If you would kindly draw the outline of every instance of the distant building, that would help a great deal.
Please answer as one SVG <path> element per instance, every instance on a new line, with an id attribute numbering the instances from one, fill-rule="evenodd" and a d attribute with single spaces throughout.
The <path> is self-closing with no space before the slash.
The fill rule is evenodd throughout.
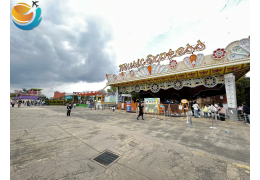
<path id="1" fill-rule="evenodd" d="M 58 91 L 55 91 L 54 94 L 54 99 L 55 99 L 61 98 L 63 101 L 66 93 L 64 92 L 62 93 Z"/>

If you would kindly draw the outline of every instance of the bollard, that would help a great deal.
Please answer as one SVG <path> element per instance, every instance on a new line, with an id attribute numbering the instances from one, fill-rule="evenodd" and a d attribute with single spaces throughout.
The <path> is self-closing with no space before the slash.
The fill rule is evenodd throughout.
<path id="1" fill-rule="evenodd" d="M 185 123 L 189 123 L 188 118 L 189 120 L 188 114 L 187 112 L 187 122 Z"/>
<path id="2" fill-rule="evenodd" d="M 217 121 L 217 114 L 215 112 L 215 117 L 216 125 L 220 126 L 219 125 Z"/>
<path id="3" fill-rule="evenodd" d="M 212 118 L 212 126 L 209 128 L 216 129 L 218 128 L 214 127 L 213 123 L 214 125 L 213 120 Z M 216 121 L 217 124 L 217 118 L 216 113 L 214 113 L 214 117 Z"/>
<path id="4" fill-rule="evenodd" d="M 192 116 L 190 116 L 190 125 L 194 125 L 192 123 Z"/>

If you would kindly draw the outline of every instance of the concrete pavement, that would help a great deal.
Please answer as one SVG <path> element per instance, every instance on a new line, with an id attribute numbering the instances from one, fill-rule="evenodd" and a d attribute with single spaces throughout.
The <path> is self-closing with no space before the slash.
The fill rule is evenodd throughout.
<path id="1" fill-rule="evenodd" d="M 41 107 L 35 106 L 31 107 L 23 106 L 21 108 L 15 107 L 10 109 L 10 134 L 10 155 L 11 179 L 101 179 L 124 179 L 128 180 L 147 179 L 159 180 L 168 179 L 250 179 L 250 126 L 238 121 L 234 122 L 230 120 L 226 120 L 226 122 L 220 122 L 216 129 L 210 129 L 211 121 L 203 118 L 193 119 L 193 126 L 188 125 L 185 118 L 173 118 L 157 120 L 145 115 L 145 121 L 140 120 L 136 121 L 136 115 L 132 113 L 127 113 L 122 110 L 116 110 L 114 115 L 111 110 L 91 110 L 87 108 L 79 107 L 72 109 L 71 116 L 66 117 L 66 106 L 51 106 Z M 113 164 L 107 168 L 101 166 L 90 160 L 105 150 L 109 150 L 122 156 Z"/>

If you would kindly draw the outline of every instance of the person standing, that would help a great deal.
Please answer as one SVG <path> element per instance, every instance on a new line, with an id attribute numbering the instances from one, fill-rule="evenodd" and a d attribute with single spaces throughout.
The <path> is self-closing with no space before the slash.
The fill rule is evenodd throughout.
<path id="1" fill-rule="evenodd" d="M 199 107 L 198 105 L 194 100 L 193 106 L 192 106 L 194 110 L 195 117 L 197 118 L 201 117 L 198 115 L 198 111 Z"/>
<path id="2" fill-rule="evenodd" d="M 213 101 L 213 103 L 210 107 L 212 118 L 215 119 L 215 113 L 217 110 L 215 107 L 215 103 Z"/>
<path id="3" fill-rule="evenodd" d="M 208 109 L 205 103 L 204 105 L 203 111 L 204 115 L 204 118 L 208 119 Z"/>
<path id="4" fill-rule="evenodd" d="M 195 102 L 196 101 L 193 102 L 192 100 L 191 104 L 192 116 L 194 116 L 194 110 L 193 106 Z"/>
<path id="5" fill-rule="evenodd" d="M 215 112 L 216 114 L 218 110 L 219 112 L 220 120 L 223 122 L 225 122 L 225 118 L 226 110 L 222 103 L 220 101 L 219 106 L 216 112 Z"/>
<path id="6" fill-rule="evenodd" d="M 67 116 L 70 116 L 71 111 L 72 107 L 70 103 L 67 107 Z"/>
<path id="7" fill-rule="evenodd" d="M 139 114 L 137 118 L 137 120 L 140 120 L 138 119 L 141 115 L 142 116 L 142 120 L 144 120 L 143 117 L 143 109 L 144 107 L 142 103 L 140 103 L 139 106 Z"/>
<path id="8" fill-rule="evenodd" d="M 249 124 L 250 124 L 249 115 L 250 117 L 250 109 L 246 104 L 244 101 L 242 104 L 243 107 L 242 112 L 243 115 L 245 113 L 246 122 L 244 123 Z"/>

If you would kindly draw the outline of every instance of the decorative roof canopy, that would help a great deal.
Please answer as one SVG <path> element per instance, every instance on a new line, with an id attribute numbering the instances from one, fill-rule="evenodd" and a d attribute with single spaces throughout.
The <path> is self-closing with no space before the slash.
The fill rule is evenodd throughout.
<path id="1" fill-rule="evenodd" d="M 125 88 L 129 87 L 128 91 L 140 89 L 143 90 L 142 85 L 145 85 L 144 89 L 147 89 L 146 85 L 150 87 L 153 83 L 157 83 L 158 86 L 162 86 L 160 84 L 164 83 L 166 87 L 170 87 L 169 82 L 173 88 L 175 83 L 176 88 L 182 81 L 183 86 L 189 86 L 193 87 L 197 85 L 195 82 L 201 82 L 206 86 L 207 82 L 213 82 L 220 83 L 219 78 L 224 74 L 233 72 L 237 80 L 244 76 L 250 69 L 250 37 L 230 43 L 226 48 L 219 48 L 214 50 L 212 54 L 205 56 L 201 53 L 197 54 L 192 54 L 189 56 L 184 57 L 182 61 L 177 62 L 171 58 L 169 60 L 169 64 L 165 65 L 156 64 L 148 63 L 148 65 L 137 68 L 129 71 L 121 72 L 117 75 L 107 74 L 106 76 L 108 81 L 107 86 L 125 87 Z M 184 51 L 184 48 L 179 48 L 175 53 L 181 55 L 188 54 L 188 44 L 187 47 Z M 146 62 L 148 62 L 148 59 L 152 57 L 148 55 Z M 169 57 L 169 53 L 166 53 L 167 57 Z M 205 78 L 210 76 L 215 78 Z M 198 43 L 201 44 L 200 40 Z M 154 86 L 155 90 L 157 88 Z"/>

